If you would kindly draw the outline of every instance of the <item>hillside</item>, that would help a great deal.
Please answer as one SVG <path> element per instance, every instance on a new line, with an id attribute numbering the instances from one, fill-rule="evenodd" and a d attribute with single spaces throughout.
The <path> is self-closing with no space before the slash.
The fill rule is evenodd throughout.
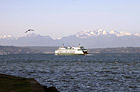
<path id="1" fill-rule="evenodd" d="M 92 49 L 88 49 L 88 52 L 91 53 L 140 53 L 140 47 L 121 47 L 117 48 L 102 48 Z"/>
<path id="2" fill-rule="evenodd" d="M 54 51 L 59 47 L 42 46 L 30 46 L 22 47 L 8 46 L 0 46 L 0 55 L 16 54 L 49 54 L 54 53 Z M 98 48 L 88 49 L 88 53 L 140 53 L 140 47 L 120 47 L 116 48 Z"/>
<path id="3" fill-rule="evenodd" d="M 40 51 L 38 50 L 30 49 L 25 47 L 21 47 L 9 46 L 0 46 L 0 55 L 14 54 L 32 54 L 30 53 L 35 54 L 40 53 Z"/>

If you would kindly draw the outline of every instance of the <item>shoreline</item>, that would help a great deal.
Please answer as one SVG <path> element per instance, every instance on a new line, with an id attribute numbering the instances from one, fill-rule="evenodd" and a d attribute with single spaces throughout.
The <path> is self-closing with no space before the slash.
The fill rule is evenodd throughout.
<path id="1" fill-rule="evenodd" d="M 54 87 L 47 87 L 42 85 L 35 80 L 36 79 L 30 78 L 26 78 L 14 76 L 5 74 L 0 74 L 0 92 L 60 92 Z"/>

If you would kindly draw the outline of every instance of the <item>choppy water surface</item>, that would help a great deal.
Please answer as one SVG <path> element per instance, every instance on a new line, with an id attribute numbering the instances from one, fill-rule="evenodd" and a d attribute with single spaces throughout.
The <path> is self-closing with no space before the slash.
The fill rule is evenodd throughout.
<path id="1" fill-rule="evenodd" d="M 120 91 L 127 92 L 135 92 L 140 91 L 140 54 L 95 54 L 83 56 L 78 55 L 74 56 L 56 56 L 52 54 L 45 54 L 47 55 L 41 54 L 37 54 L 39 55 L 1 55 L 0 58 L 0 73 L 8 74 L 30 78 L 34 78 L 40 83 L 49 87 L 50 86 L 54 86 L 61 92 L 101 92 L 99 91 L 108 92 L 116 92 Z"/>

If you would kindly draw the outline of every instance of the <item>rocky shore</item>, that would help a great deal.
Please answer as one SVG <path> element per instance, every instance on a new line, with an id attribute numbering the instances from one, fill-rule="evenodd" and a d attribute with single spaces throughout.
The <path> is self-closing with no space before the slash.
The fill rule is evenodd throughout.
<path id="1" fill-rule="evenodd" d="M 12 76 L 10 75 L 0 74 L 0 92 L 60 92 L 54 87 L 48 87 L 40 85 L 35 79 L 31 78 L 25 78 Z"/>

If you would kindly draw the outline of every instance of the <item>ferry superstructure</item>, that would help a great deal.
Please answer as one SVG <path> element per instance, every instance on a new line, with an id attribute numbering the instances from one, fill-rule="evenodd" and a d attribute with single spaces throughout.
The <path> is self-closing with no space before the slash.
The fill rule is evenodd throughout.
<path id="1" fill-rule="evenodd" d="M 88 50 L 86 49 L 82 46 L 74 47 L 69 47 L 71 46 L 68 47 L 63 46 L 59 47 L 56 51 L 55 49 L 55 55 L 83 55 L 88 54 Z"/>

